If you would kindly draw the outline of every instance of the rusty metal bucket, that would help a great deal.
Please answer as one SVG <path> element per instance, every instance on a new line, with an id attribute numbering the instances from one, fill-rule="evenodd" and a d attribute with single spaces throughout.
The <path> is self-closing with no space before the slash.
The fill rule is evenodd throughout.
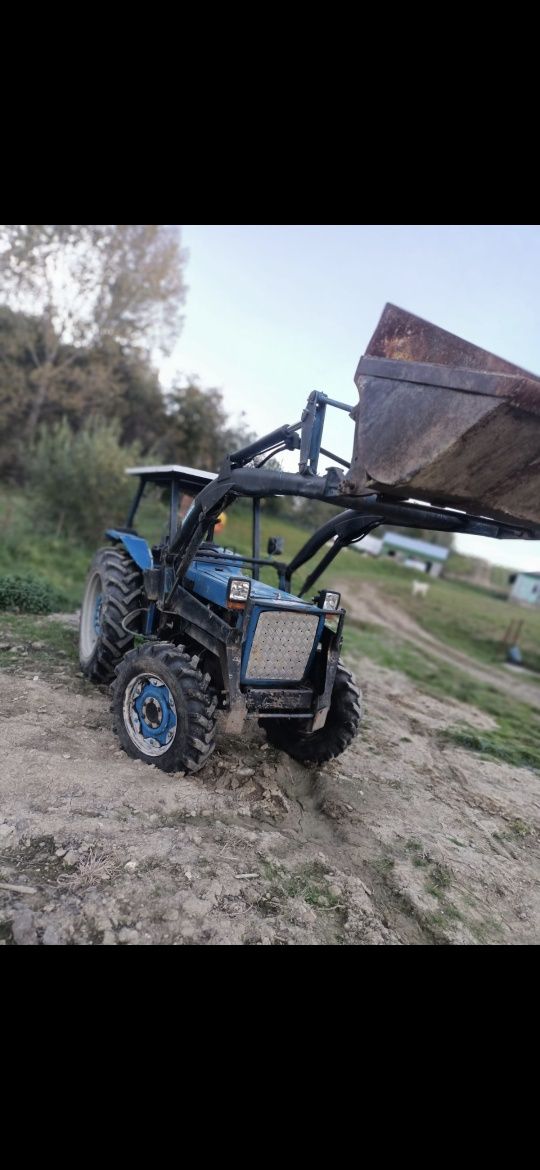
<path id="1" fill-rule="evenodd" d="M 527 526 L 540 523 L 540 381 L 536 376 L 393 305 L 387 304 L 365 354 L 360 360 L 355 377 L 360 402 L 353 412 L 356 422 L 353 459 L 346 480 L 347 489 L 353 496 L 375 490 L 403 498 L 413 498 Z"/>

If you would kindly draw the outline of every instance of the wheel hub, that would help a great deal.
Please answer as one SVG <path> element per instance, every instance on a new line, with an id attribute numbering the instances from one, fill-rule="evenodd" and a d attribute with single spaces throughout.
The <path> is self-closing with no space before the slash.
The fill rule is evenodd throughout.
<path id="1" fill-rule="evenodd" d="M 176 709 L 171 691 L 160 678 L 140 675 L 130 683 L 126 691 L 124 703 L 124 715 L 126 726 L 132 740 L 142 753 L 153 755 L 162 754 L 172 742 L 176 733 L 177 723 Z"/>
<path id="2" fill-rule="evenodd" d="M 159 727 L 163 721 L 163 712 L 160 704 L 155 698 L 145 699 L 142 708 L 142 717 L 147 726 L 154 729 Z"/>

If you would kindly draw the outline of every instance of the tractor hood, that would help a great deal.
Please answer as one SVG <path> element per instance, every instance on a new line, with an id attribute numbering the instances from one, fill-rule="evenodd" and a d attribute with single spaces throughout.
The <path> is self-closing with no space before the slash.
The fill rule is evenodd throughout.
<path id="1" fill-rule="evenodd" d="M 294 595 L 262 582 L 254 580 L 242 572 L 242 565 L 228 561 L 225 554 L 221 563 L 212 563 L 205 559 L 193 561 L 186 575 L 187 580 L 193 587 L 194 593 L 199 597 L 225 608 L 227 604 L 227 594 L 230 577 L 251 581 L 250 598 L 262 605 L 281 604 L 285 607 L 301 606 L 303 610 L 309 609 L 320 615 L 320 609 L 300 599 Z"/>

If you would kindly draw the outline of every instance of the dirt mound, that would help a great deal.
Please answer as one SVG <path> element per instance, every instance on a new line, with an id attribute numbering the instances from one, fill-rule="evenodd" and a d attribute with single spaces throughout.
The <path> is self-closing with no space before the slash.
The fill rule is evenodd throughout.
<path id="1" fill-rule="evenodd" d="M 119 752 L 111 730 L 108 695 L 66 672 L 46 680 L 14 667 L 0 672 L 0 704 L 3 752 L 0 768 L 0 942 L 19 945 L 104 944 L 352 944 L 466 942 L 539 942 L 540 902 L 537 883 L 540 824 L 540 777 L 535 773 L 485 761 L 443 743 L 440 732 L 463 716 L 461 705 L 419 695 L 404 677 L 363 660 L 357 669 L 365 694 L 367 715 L 362 732 L 351 749 L 325 769 L 306 769 L 269 747 L 258 728 L 240 741 L 222 737 L 207 769 L 195 776 L 167 776 Z M 485 727 L 491 720 L 467 709 L 467 719 Z"/>

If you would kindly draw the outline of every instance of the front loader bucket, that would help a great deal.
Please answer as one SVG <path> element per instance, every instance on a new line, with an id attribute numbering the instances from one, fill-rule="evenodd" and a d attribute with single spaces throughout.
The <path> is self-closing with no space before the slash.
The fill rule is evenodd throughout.
<path id="1" fill-rule="evenodd" d="M 395 306 L 388 303 L 354 377 L 359 392 L 353 458 L 346 480 L 347 490 L 354 496 L 373 490 L 403 498 L 413 498 L 527 526 L 540 523 L 540 380 L 534 375 Z"/>

